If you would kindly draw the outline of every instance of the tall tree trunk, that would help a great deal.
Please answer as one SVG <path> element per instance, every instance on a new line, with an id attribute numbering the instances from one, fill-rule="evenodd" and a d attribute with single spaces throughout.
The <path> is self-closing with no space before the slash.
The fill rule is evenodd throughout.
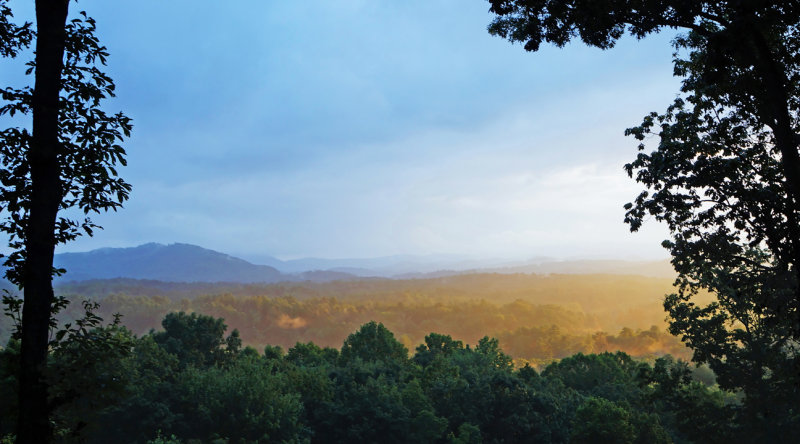
<path id="1" fill-rule="evenodd" d="M 31 146 L 28 155 L 31 171 L 31 194 L 30 211 L 25 242 L 26 257 L 23 278 L 24 292 L 19 397 L 19 415 L 16 442 L 37 444 L 50 442 L 52 435 L 49 416 L 47 383 L 43 378 L 43 369 L 47 359 L 49 327 L 53 299 L 52 274 L 55 243 L 54 228 L 62 196 L 58 158 L 59 142 L 59 96 L 65 47 L 65 29 L 69 0 L 36 0 L 36 18 L 37 24 L 35 83 L 33 95 L 33 126 Z"/>

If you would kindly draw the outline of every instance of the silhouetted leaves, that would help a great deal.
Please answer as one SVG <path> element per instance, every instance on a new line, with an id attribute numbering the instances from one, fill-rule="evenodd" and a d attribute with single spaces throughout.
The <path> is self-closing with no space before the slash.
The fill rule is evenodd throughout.
<path id="1" fill-rule="evenodd" d="M 800 153 L 798 149 L 800 94 L 800 8 L 796 2 L 629 1 L 545 0 L 489 0 L 496 17 L 488 29 L 491 33 L 525 45 L 525 50 L 536 51 L 543 42 L 563 46 L 574 38 L 603 49 L 611 48 L 626 33 L 640 38 L 668 27 L 685 32 L 675 38 L 674 74 L 682 78 L 681 93 L 664 113 L 647 114 L 640 125 L 625 132 L 640 141 L 637 159 L 625 166 L 627 173 L 646 188 L 626 208 L 625 221 L 636 232 L 648 217 L 667 224 L 672 237 L 662 244 L 671 252 L 678 276 L 676 292 L 663 301 L 671 319 L 669 332 L 680 337 L 694 352 L 695 362 L 709 364 L 722 388 L 744 393 L 738 421 L 746 431 L 744 440 L 776 442 L 800 433 L 800 347 L 800 205 Z M 714 294 L 716 301 L 705 306 L 696 302 L 699 291 Z"/>

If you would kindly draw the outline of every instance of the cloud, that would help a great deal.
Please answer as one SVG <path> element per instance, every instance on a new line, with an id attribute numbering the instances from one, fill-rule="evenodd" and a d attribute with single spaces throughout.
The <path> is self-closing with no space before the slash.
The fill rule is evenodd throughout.
<path id="1" fill-rule="evenodd" d="M 645 256 L 659 255 L 658 243 L 665 237 L 663 231 L 632 237 L 622 223 L 622 205 L 634 197 L 640 188 L 621 171 L 624 160 L 578 163 L 572 157 L 524 147 L 541 144 L 552 136 L 543 131 L 533 137 L 519 121 L 537 121 L 535 116 L 518 115 L 468 131 L 427 131 L 386 144 L 365 146 L 329 159 L 322 169 L 319 162 L 310 162 L 308 168 L 268 174 L 241 174 L 237 177 L 209 177 L 179 184 L 153 181 L 139 185 L 138 196 L 162 196 L 156 203 L 135 196 L 128 209 L 150 233 L 170 233 L 181 240 L 251 254 L 342 256 L 369 256 L 394 253 L 466 253 L 476 255 L 546 255 L 561 256 L 625 251 L 626 247 Z M 574 147 L 573 140 L 561 138 L 561 143 Z M 600 146 L 608 141 L 596 140 Z"/>
<path id="2" fill-rule="evenodd" d="M 107 231 L 65 247 L 78 251 L 99 246 L 182 241 L 239 254 L 272 254 L 282 256 L 374 256 L 398 253 L 468 253 L 478 255 L 578 255 L 604 251 L 623 254 L 657 248 L 663 233 L 630 236 L 622 222 L 622 207 L 639 189 L 620 170 L 623 163 L 635 155 L 635 143 L 622 137 L 623 128 L 637 123 L 643 114 L 667 104 L 678 87 L 671 77 L 669 35 L 639 42 L 623 41 L 611 52 L 576 45 L 530 54 L 484 32 L 490 17 L 481 3 L 411 1 L 398 3 L 355 0 L 340 2 L 235 2 L 212 8 L 199 8 L 189 0 L 124 2 L 81 1 L 81 6 L 97 17 L 102 40 L 111 50 L 110 71 L 117 83 L 119 96 L 112 109 L 123 109 L 135 118 L 134 137 L 126 144 L 131 165 L 121 172 L 135 187 L 124 212 L 96 217 Z"/>

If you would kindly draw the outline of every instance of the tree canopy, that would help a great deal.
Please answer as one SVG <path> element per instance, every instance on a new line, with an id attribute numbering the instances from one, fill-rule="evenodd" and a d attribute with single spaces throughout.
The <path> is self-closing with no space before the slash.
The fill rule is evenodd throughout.
<path id="1" fill-rule="evenodd" d="M 800 2 L 688 1 L 490 0 L 495 17 L 488 31 L 524 45 L 526 50 L 536 51 L 543 42 L 563 46 L 573 38 L 607 50 L 627 33 L 639 39 L 666 28 L 683 30 L 675 40 L 674 74 L 683 78 L 680 96 L 662 113 L 650 113 L 640 125 L 626 131 L 640 141 L 638 158 L 624 167 L 629 175 L 648 188 L 626 207 L 625 220 L 635 232 L 649 216 L 667 224 L 673 237 L 662 245 L 670 250 L 678 276 L 677 293 L 667 296 L 664 306 L 671 316 L 670 332 L 680 336 L 694 351 L 694 361 L 708 363 L 717 374 L 722 388 L 744 391 L 750 425 L 747 436 L 774 441 L 800 430 L 800 412 L 797 407 L 800 384 L 800 169 L 798 122 L 800 103 Z M 701 289 L 711 291 L 718 300 L 704 307 L 692 300 Z M 651 137 L 658 139 L 652 148 Z"/>
<path id="2" fill-rule="evenodd" d="M 249 443 L 253 442 L 322 443 L 357 442 L 419 443 L 602 442 L 664 443 L 715 442 L 712 437 L 729 437 L 730 416 L 718 390 L 688 377 L 686 364 L 666 356 L 651 363 L 635 361 L 623 353 L 576 356 L 545 366 L 541 374 L 531 367 L 510 367 L 511 358 L 498 349 L 498 340 L 486 337 L 471 346 L 442 334 L 431 333 L 412 358 L 381 323 L 367 322 L 345 340 L 341 350 L 319 347 L 312 343 L 298 343 L 285 353 L 278 347 L 267 347 L 263 354 L 252 348 L 232 348 L 226 343 L 223 319 L 179 312 L 164 318 L 164 329 L 137 337 L 115 323 L 103 326 L 88 304 L 81 328 L 72 328 L 51 353 L 47 373 L 54 376 L 51 391 L 62 399 L 52 418 L 57 442 L 115 443 L 206 442 Z M 14 340 L 0 350 L 0 395 L 13 392 L 18 374 L 12 369 L 19 356 L 18 341 Z M 12 432 L 16 404 L 0 403 L 0 439 Z M 203 341 L 181 340 L 191 329 L 208 339 Z M 684 412 L 718 420 L 709 423 L 692 421 Z M 203 355 L 221 356 L 225 359 L 194 359 Z"/>
<path id="3" fill-rule="evenodd" d="M 46 382 L 41 371 L 47 356 L 48 336 L 55 299 L 52 286 L 53 260 L 55 246 L 97 229 L 88 214 L 117 209 L 127 199 L 131 186 L 119 177 L 116 167 L 125 164 L 125 151 L 118 143 L 130 134 L 131 120 L 121 113 L 109 114 L 100 109 L 103 100 L 114 95 L 115 84 L 99 67 L 105 64 L 108 54 L 95 35 L 97 23 L 84 13 L 68 21 L 70 0 L 49 1 L 37 0 L 35 29 L 32 23 L 15 24 L 6 0 L 0 0 L 0 55 L 15 58 L 35 42 L 34 58 L 21 67 L 33 80 L 32 85 L 19 88 L 4 87 L 1 91 L 3 101 L 0 112 L 16 125 L 0 131 L 0 231 L 8 235 L 11 252 L 5 259 L 5 278 L 24 290 L 21 335 L 21 357 L 19 442 L 49 442 L 50 429 Z M 68 215 L 71 208 L 85 216 L 74 218 Z"/>

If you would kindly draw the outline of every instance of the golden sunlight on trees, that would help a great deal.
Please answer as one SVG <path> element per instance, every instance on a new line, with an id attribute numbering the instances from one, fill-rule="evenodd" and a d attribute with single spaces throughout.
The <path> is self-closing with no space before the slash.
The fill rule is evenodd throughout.
<path id="1" fill-rule="evenodd" d="M 688 351 L 678 339 L 668 334 L 660 304 L 661 295 L 669 289 L 671 281 L 666 279 L 601 275 L 502 275 L 484 274 L 425 280 L 379 280 L 351 282 L 275 284 L 220 287 L 210 285 L 204 291 L 203 284 L 174 285 L 172 291 L 154 291 L 144 283 L 120 281 L 115 289 L 113 281 L 80 283 L 60 288 L 64 292 L 100 300 L 100 310 L 106 317 L 118 312 L 125 314 L 121 321 L 134 332 L 141 334 L 158 327 L 166 314 L 175 311 L 196 312 L 223 318 L 228 325 L 238 330 L 244 343 L 261 348 L 268 344 L 289 348 L 298 342 L 310 341 L 322 346 L 336 347 L 357 327 L 372 320 L 383 322 L 410 350 L 422 342 L 428 333 L 436 331 L 473 343 L 487 335 L 498 338 L 502 349 L 522 363 L 538 364 L 574 354 L 622 350 L 634 356 L 648 357 L 666 354 L 688 358 Z M 189 287 L 199 296 L 187 296 Z"/>

